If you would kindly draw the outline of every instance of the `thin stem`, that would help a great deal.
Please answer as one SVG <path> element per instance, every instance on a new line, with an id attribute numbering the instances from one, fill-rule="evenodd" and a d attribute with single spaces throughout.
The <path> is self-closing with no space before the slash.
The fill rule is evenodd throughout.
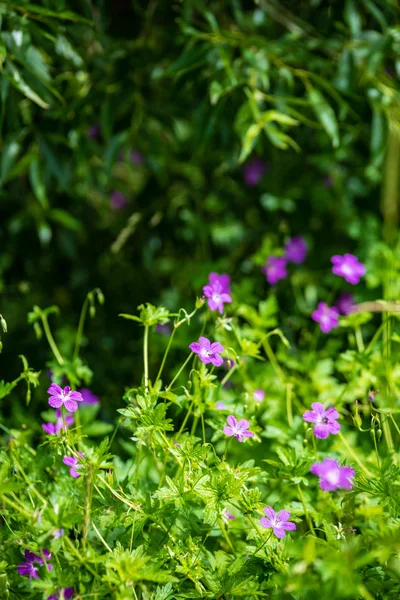
<path id="1" fill-rule="evenodd" d="M 221 381 L 221 387 L 223 387 L 233 374 L 238 368 L 238 364 L 235 364 L 229 371 Z"/>
<path id="2" fill-rule="evenodd" d="M 284 381 L 284 374 L 269 343 L 268 339 L 263 340 L 263 346 L 269 360 L 276 374 L 281 380 L 282 381 Z"/>
<path id="3" fill-rule="evenodd" d="M 89 533 L 90 516 L 93 490 L 93 478 L 92 467 L 90 466 L 88 470 L 87 483 L 86 493 L 85 510 L 85 517 L 84 524 L 82 546 L 83 544 L 83 549 L 86 549 L 88 535 Z"/>
<path id="4" fill-rule="evenodd" d="M 194 400 L 193 398 L 190 404 L 190 405 L 183 422 L 178 432 L 176 437 L 176 441 L 178 440 L 183 431 L 191 413 L 194 405 Z"/>
<path id="5" fill-rule="evenodd" d="M 59 364 L 62 365 L 64 364 L 64 361 L 59 351 L 51 332 L 48 322 L 47 315 L 43 314 L 42 315 L 42 320 L 43 326 L 47 340 L 56 359 Z"/>
<path id="6" fill-rule="evenodd" d="M 365 348 L 361 330 L 360 326 L 356 326 L 355 329 L 355 336 L 357 347 L 359 353 L 363 353 L 365 350 Z"/>
<path id="7" fill-rule="evenodd" d="M 169 385 L 168 385 L 166 389 L 168 392 L 171 388 L 173 384 L 177 379 L 188 363 L 191 358 L 193 354 L 194 353 L 190 353 L 186 360 L 181 367 Z"/>
<path id="8" fill-rule="evenodd" d="M 91 523 L 95 531 L 99 538 L 102 542 L 109 552 L 112 552 L 112 550 L 108 544 L 106 542 L 98 530 L 93 521 L 92 523 Z"/>
<path id="9" fill-rule="evenodd" d="M 313 525 L 312 520 L 308 512 L 305 501 L 304 496 L 301 489 L 300 484 L 298 484 L 297 487 L 298 494 L 303 507 L 304 513 L 305 516 L 310 529 L 313 535 L 316 536 L 315 530 Z"/>
<path id="10" fill-rule="evenodd" d="M 268 536 L 264 542 L 254 551 L 253 556 L 255 556 L 268 542 L 271 537 L 273 531 L 272 528 Z"/>
<path id="11" fill-rule="evenodd" d="M 87 310 L 89 305 L 89 299 L 87 296 L 83 304 L 78 325 L 73 356 L 73 360 L 76 360 L 78 357 L 83 334 L 83 330 L 86 317 Z"/>
<path id="12" fill-rule="evenodd" d="M 293 384 L 289 383 L 287 384 L 286 395 L 286 403 L 287 415 L 289 427 L 293 428 L 293 422 L 292 401 L 292 396 Z"/>
<path id="13" fill-rule="evenodd" d="M 339 431 L 338 435 L 343 444 L 348 452 L 355 461 L 364 472 L 367 476 L 372 478 L 374 475 L 368 470 L 348 443 L 341 432 Z"/>
<path id="14" fill-rule="evenodd" d="M 225 528 L 224 524 L 221 519 L 218 519 L 218 523 L 221 531 L 230 549 L 234 555 L 236 554 L 234 548 L 227 532 Z"/>
<path id="15" fill-rule="evenodd" d="M 148 342 L 149 326 L 145 326 L 144 331 L 144 344 L 143 348 L 144 370 L 144 378 L 145 388 L 148 389 L 149 381 L 149 376 L 148 355 Z"/>
<path id="16" fill-rule="evenodd" d="M 170 335 L 169 339 L 160 367 L 154 385 L 156 385 L 158 381 L 161 377 L 165 364 L 168 355 L 172 342 L 174 336 L 176 331 L 176 326 Z"/>

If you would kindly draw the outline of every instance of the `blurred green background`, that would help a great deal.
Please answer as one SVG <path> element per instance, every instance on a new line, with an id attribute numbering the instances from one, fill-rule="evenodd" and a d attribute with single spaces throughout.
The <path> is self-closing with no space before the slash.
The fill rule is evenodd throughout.
<path id="1" fill-rule="evenodd" d="M 211 270 L 230 273 L 237 299 L 251 304 L 270 293 L 259 267 L 287 235 L 305 235 L 312 249 L 305 290 L 310 303 L 317 299 L 317 286 L 332 254 L 356 251 L 362 260 L 383 238 L 391 244 L 397 230 L 400 150 L 399 107 L 400 35 L 398 2 L 387 0 L 305 1 L 245 0 L 182 0 L 178 2 L 126 0 L 38 0 L 34 2 L 0 2 L 0 74 L 1 132 L 0 311 L 7 320 L 9 332 L 2 337 L 1 377 L 9 381 L 20 373 L 19 353 L 26 355 L 32 368 L 39 369 L 51 356 L 44 339 L 38 342 L 26 316 L 33 306 L 59 305 L 62 315 L 49 317 L 60 345 L 69 348 L 86 293 L 98 285 L 107 300 L 84 330 L 88 340 L 81 353 L 94 372 L 92 387 L 112 410 L 119 404 L 124 385 L 138 384 L 142 373 L 140 329 L 118 318 L 118 313 L 134 313 L 141 302 L 160 303 L 175 311 L 180 305 L 191 311 Z M 283 287 L 279 303 L 290 312 L 293 294 Z"/>

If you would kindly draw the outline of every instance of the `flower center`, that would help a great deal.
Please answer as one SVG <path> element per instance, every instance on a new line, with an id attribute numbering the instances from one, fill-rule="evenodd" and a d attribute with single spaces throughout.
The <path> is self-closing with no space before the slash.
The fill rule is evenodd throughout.
<path id="1" fill-rule="evenodd" d="M 212 300 L 217 303 L 220 303 L 221 301 L 221 295 L 218 293 L 213 293 L 212 296 Z"/>
<path id="2" fill-rule="evenodd" d="M 325 476 L 326 481 L 331 484 L 334 485 L 338 483 L 340 478 L 340 473 L 339 469 L 332 469 L 327 472 Z"/>

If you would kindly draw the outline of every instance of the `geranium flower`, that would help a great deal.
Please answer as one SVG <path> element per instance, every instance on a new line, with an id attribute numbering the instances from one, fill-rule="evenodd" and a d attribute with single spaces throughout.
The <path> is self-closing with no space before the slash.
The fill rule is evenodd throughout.
<path id="1" fill-rule="evenodd" d="M 18 573 L 22 576 L 29 576 L 29 580 L 36 579 L 40 579 L 38 572 L 39 566 L 43 565 L 44 561 L 42 557 L 25 549 L 24 554 L 25 562 L 18 565 L 17 569 Z M 43 549 L 42 553 L 46 560 L 46 561 L 51 558 L 51 554 L 48 549 Z M 53 569 L 52 565 L 47 563 L 46 566 L 49 571 Z M 40 565 L 35 567 L 35 564 Z"/>
<path id="2" fill-rule="evenodd" d="M 220 274 L 213 272 L 212 271 L 209 275 L 208 285 L 212 286 L 216 283 L 219 283 L 222 287 L 224 293 L 230 294 L 230 276 L 227 274 Z"/>
<path id="3" fill-rule="evenodd" d="M 352 294 L 347 292 L 341 293 L 337 300 L 335 305 L 341 315 L 347 315 L 351 313 L 353 309 L 354 305 L 354 300 Z"/>
<path id="4" fill-rule="evenodd" d="M 56 423 L 49 422 L 42 424 L 42 427 L 48 435 L 54 435 L 59 433 L 61 429 L 66 429 L 74 423 L 74 417 L 71 415 L 67 415 L 63 420 L 62 415 L 62 409 L 56 409 L 55 414 L 57 419 Z"/>
<path id="5" fill-rule="evenodd" d="M 72 391 L 69 386 L 65 386 L 63 390 L 57 383 L 52 383 L 52 384 L 47 391 L 50 395 L 48 402 L 53 408 L 60 408 L 64 404 L 66 410 L 70 412 L 74 412 L 77 410 L 78 406 L 77 402 L 82 402 L 83 400 L 81 393 L 77 391 Z"/>
<path id="6" fill-rule="evenodd" d="M 224 311 L 224 303 L 231 303 L 232 301 L 230 294 L 224 291 L 224 287 L 222 285 L 219 281 L 215 281 L 212 285 L 207 285 L 203 287 L 203 292 L 208 300 L 208 307 L 213 311 L 218 310 L 222 315 Z"/>
<path id="7" fill-rule="evenodd" d="M 52 595 L 48 597 L 48 600 L 68 600 L 68 599 L 73 597 L 74 593 L 74 592 L 73 588 L 69 587 L 68 588 L 64 588 L 59 591 L 57 591 Z"/>
<path id="8" fill-rule="evenodd" d="M 247 185 L 252 187 L 257 185 L 261 180 L 265 174 L 267 169 L 266 165 L 260 158 L 254 157 L 247 162 L 243 169 L 244 180 Z"/>
<path id="9" fill-rule="evenodd" d="M 113 210 L 119 210 L 125 207 L 128 203 L 128 201 L 126 197 L 122 192 L 118 190 L 114 190 L 111 194 L 110 200 L 111 206 Z"/>
<path id="10" fill-rule="evenodd" d="M 262 402 L 264 399 L 265 398 L 265 394 L 264 390 L 260 389 L 254 390 L 253 397 L 256 402 Z"/>
<path id="11" fill-rule="evenodd" d="M 343 277 L 347 282 L 354 285 L 359 283 L 361 277 L 365 275 L 366 271 L 365 265 L 359 262 L 358 258 L 351 254 L 347 254 L 342 255 L 335 255 L 330 258 L 333 265 L 332 272 L 336 275 Z"/>
<path id="12" fill-rule="evenodd" d="M 311 406 L 313 410 L 306 411 L 303 415 L 303 419 L 307 422 L 315 423 L 314 430 L 314 435 L 321 439 L 325 439 L 331 434 L 337 434 L 340 429 L 340 425 L 337 421 L 340 417 L 339 412 L 333 407 L 326 410 L 323 404 L 315 401 Z"/>
<path id="13" fill-rule="evenodd" d="M 311 472 L 319 477 L 320 488 L 324 491 L 333 491 L 339 488 L 351 490 L 353 486 L 352 478 L 354 477 L 355 471 L 350 467 L 341 467 L 335 459 L 326 458 L 320 463 L 314 463 L 311 468 Z"/>
<path id="14" fill-rule="evenodd" d="M 285 246 L 285 257 L 287 261 L 295 263 L 300 264 L 304 262 L 307 255 L 308 249 L 307 243 L 302 236 L 296 236 L 288 241 Z"/>
<path id="15" fill-rule="evenodd" d="M 83 399 L 83 403 L 82 406 L 85 405 L 91 405 L 98 404 L 100 401 L 99 397 L 93 393 L 90 389 L 86 388 L 82 388 L 80 391 L 81 394 Z"/>
<path id="16" fill-rule="evenodd" d="M 215 366 L 221 366 L 223 363 L 223 359 L 219 354 L 224 351 L 223 346 L 217 342 L 211 343 L 210 340 L 202 336 L 201 336 L 198 341 L 190 344 L 189 347 L 192 351 L 197 354 L 201 362 L 205 364 L 211 363 Z"/>
<path id="17" fill-rule="evenodd" d="M 282 538 L 286 536 L 286 531 L 289 530 L 289 531 L 296 530 L 296 524 L 287 520 L 291 517 L 291 513 L 285 510 L 281 510 L 276 516 L 275 510 L 268 506 L 264 508 L 264 512 L 267 516 L 260 519 L 260 523 L 263 527 L 268 528 L 272 528 L 274 535 L 278 538 Z"/>
<path id="18" fill-rule="evenodd" d="M 224 427 L 223 431 L 226 435 L 230 437 L 235 436 L 239 442 L 243 442 L 243 437 L 247 438 L 254 437 L 254 433 L 248 430 L 248 428 L 250 425 L 249 420 L 243 419 L 238 423 L 237 419 L 233 415 L 229 415 L 227 418 L 228 425 Z"/>
<path id="19" fill-rule="evenodd" d="M 320 302 L 317 309 L 313 312 L 311 316 L 314 321 L 320 323 L 320 328 L 323 333 L 329 333 L 333 329 L 338 327 L 339 315 L 339 310 L 335 307 L 330 307 L 324 302 Z"/>
<path id="20" fill-rule="evenodd" d="M 287 262 L 286 258 L 273 256 L 269 256 L 267 260 L 267 264 L 262 268 L 262 270 L 266 276 L 267 280 L 270 285 L 275 285 L 278 281 L 287 277 Z"/>
<path id="21" fill-rule="evenodd" d="M 81 474 L 75 470 L 83 465 L 80 463 L 78 458 L 70 456 L 66 456 L 62 459 L 64 464 L 71 467 L 69 473 L 70 471 L 70 475 L 74 478 L 77 478 L 81 476 Z M 83 455 L 80 451 L 79 453 L 83 458 Z"/>

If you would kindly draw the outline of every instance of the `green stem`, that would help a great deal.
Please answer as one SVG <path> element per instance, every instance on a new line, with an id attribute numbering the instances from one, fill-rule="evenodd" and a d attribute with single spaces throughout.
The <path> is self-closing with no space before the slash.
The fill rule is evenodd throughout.
<path id="1" fill-rule="evenodd" d="M 234 555 L 236 555 L 235 550 L 232 544 L 228 534 L 225 528 L 225 526 L 221 519 L 218 519 L 218 523 L 221 531 L 230 549 Z"/>
<path id="2" fill-rule="evenodd" d="M 359 353 L 363 353 L 365 350 L 365 348 L 361 330 L 360 326 L 356 326 L 355 329 L 355 335 L 357 347 L 357 349 Z"/>
<path id="3" fill-rule="evenodd" d="M 297 487 L 298 494 L 303 507 L 305 517 L 309 526 L 310 530 L 315 537 L 316 535 L 315 530 L 313 525 L 312 520 L 308 512 L 305 501 L 304 496 L 301 489 L 300 484 L 298 484 Z"/>
<path id="4" fill-rule="evenodd" d="M 42 320 L 43 326 L 47 340 L 56 359 L 59 364 L 62 365 L 64 364 L 64 361 L 59 351 L 51 332 L 48 322 L 47 315 L 42 314 Z"/>
<path id="5" fill-rule="evenodd" d="M 220 386 L 223 387 L 233 374 L 238 368 L 238 364 L 235 364 L 225 376 L 221 381 L 221 382 Z"/>
<path id="6" fill-rule="evenodd" d="M 268 542 L 271 537 L 273 531 L 272 528 L 268 536 L 264 542 L 254 551 L 253 556 L 255 556 Z"/>
<path id="7" fill-rule="evenodd" d="M 172 343 L 172 341 L 176 331 L 176 327 L 174 329 L 170 336 L 167 347 L 165 351 L 159 371 L 156 378 L 154 386 L 155 385 L 156 385 L 162 374 L 168 354 Z"/>
<path id="8" fill-rule="evenodd" d="M 78 325 L 73 356 L 74 362 L 78 357 L 83 334 L 83 330 L 86 317 L 87 310 L 89 305 L 89 299 L 87 296 L 83 304 Z"/>
<path id="9" fill-rule="evenodd" d="M 286 395 L 286 401 L 287 415 L 289 427 L 293 428 L 293 422 L 292 401 L 292 396 L 293 384 L 289 383 L 287 384 Z"/>
<path id="10" fill-rule="evenodd" d="M 181 367 L 171 382 L 167 387 L 166 390 L 169 391 L 172 387 L 173 384 L 177 379 L 188 363 L 191 358 L 193 354 L 194 353 L 190 353 L 186 360 Z"/>
<path id="11" fill-rule="evenodd" d="M 88 470 L 87 483 L 86 493 L 85 510 L 85 517 L 84 524 L 82 545 L 84 550 L 86 549 L 87 541 L 88 536 L 89 532 L 90 516 L 92 500 L 93 490 L 93 478 L 92 467 L 90 466 Z"/>
<path id="12" fill-rule="evenodd" d="M 148 342 L 149 326 L 145 326 L 144 331 L 144 344 L 143 348 L 144 370 L 144 378 L 145 388 L 148 389 L 149 381 L 149 377 L 148 356 Z"/>
<path id="13" fill-rule="evenodd" d="M 191 413 L 194 405 L 194 400 L 193 398 L 190 404 L 190 405 L 183 422 L 178 432 L 176 437 L 176 441 L 178 440 L 183 431 Z"/>
<path id="14" fill-rule="evenodd" d="M 283 383 L 284 379 L 284 374 L 269 343 L 268 339 L 264 339 L 263 342 L 263 346 L 269 360 L 276 374 L 280 379 Z"/>
<path id="15" fill-rule="evenodd" d="M 368 477 L 374 477 L 374 475 L 368 470 L 348 443 L 341 432 L 339 431 L 338 435 L 343 444 L 348 452 L 354 460 L 364 472 Z"/>

